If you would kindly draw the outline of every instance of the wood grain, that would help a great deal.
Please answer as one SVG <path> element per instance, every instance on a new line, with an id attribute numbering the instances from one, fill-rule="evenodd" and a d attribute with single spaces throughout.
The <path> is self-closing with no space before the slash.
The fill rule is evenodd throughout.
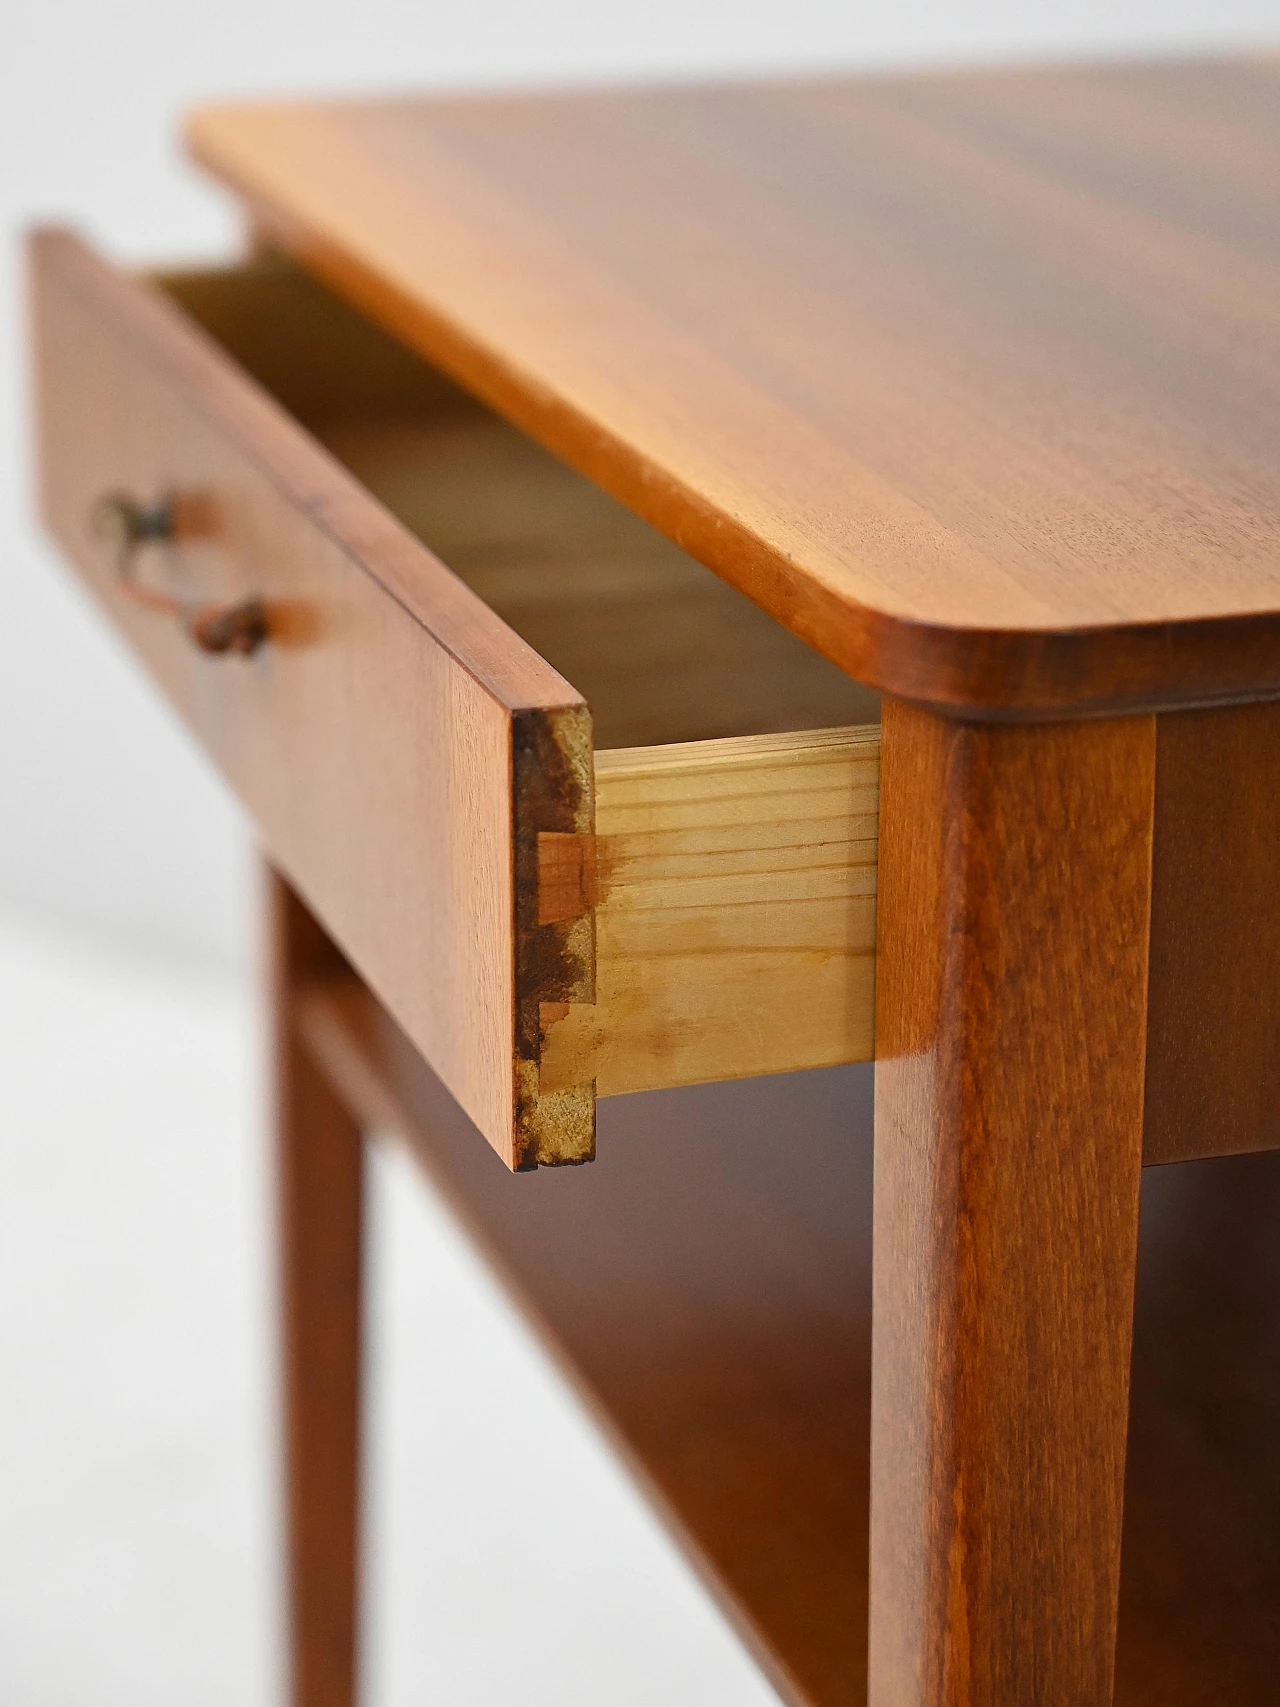
<path id="1" fill-rule="evenodd" d="M 591 720 L 571 689 L 485 610 L 475 626 L 536 706 L 513 705 L 515 680 L 481 685 L 455 653 L 474 614 L 436 558 L 406 562 L 405 542 L 366 498 L 363 509 L 298 425 L 259 418 L 270 401 L 153 300 L 65 245 L 54 245 L 54 298 L 82 304 L 57 321 L 45 361 L 102 369 L 100 413 L 51 413 L 46 431 L 55 527 L 111 603 L 110 564 L 86 527 L 94 493 L 124 486 L 144 494 L 178 478 L 213 518 L 209 539 L 184 541 L 168 571 L 228 591 L 249 582 L 272 601 L 273 646 L 260 667 L 217 675 L 152 618 L 125 626 L 255 814 L 272 849 L 502 1154 L 515 1165 L 587 1159 L 593 1148 L 594 1079 L 607 1091 L 859 1058 L 870 1050 L 875 800 L 823 735 L 645 750 L 601 762 L 622 816 L 600 842 L 593 837 Z M 755 729 L 876 708 L 874 700 L 700 567 L 288 266 L 257 263 L 242 270 L 164 276 L 164 291 L 332 443 L 539 646 L 586 663 L 612 735 Z M 617 870 L 601 914 L 610 981 L 602 1000 L 593 981 L 596 927 L 589 904 L 550 905 L 537 851 L 581 837 Z M 340 501 L 357 513 L 356 541 L 389 591 L 413 594 L 412 614 L 348 562 L 311 520 L 317 488 L 329 517 Z M 262 480 L 262 457 L 272 472 L 296 459 L 311 486 Z M 670 809 L 640 828 L 640 795 L 657 787 Z M 107 388 L 127 434 L 104 432 Z M 72 395 L 49 367 L 49 410 Z M 63 273 L 78 270 L 80 297 L 62 288 Z M 559 1014 L 548 1061 L 543 1029 Z M 859 748 L 874 773 L 874 736 Z"/>
<path id="2" fill-rule="evenodd" d="M 590 734 L 572 689 L 343 477 L 312 442 L 150 296 L 57 239 L 45 246 L 38 306 L 45 326 L 46 485 L 55 528 L 263 826 L 271 845 L 487 1132 L 513 1161 L 578 1159 L 591 1151 L 591 1079 L 602 1093 L 866 1057 L 872 1020 L 872 852 L 855 806 L 837 859 L 822 818 L 783 819 L 795 807 L 781 754 L 804 755 L 810 743 L 788 738 L 761 769 L 745 747 L 707 745 L 672 764 L 633 750 L 596 764 L 624 818 L 602 844 L 627 871 L 603 902 L 597 986 L 581 892 L 552 917 L 537 866 L 540 837 L 590 837 Z M 587 666 L 611 738 L 807 727 L 822 712 L 875 709 L 873 700 L 686 557 L 294 268 L 278 262 L 165 277 L 165 289 L 355 468 L 553 661 Z M 1273 1143 L 1277 1032 L 1265 995 L 1280 954 L 1268 897 L 1277 835 L 1274 714 L 1263 708 L 1163 715 L 1160 726 L 1146 1161 L 1255 1148 Z M 147 570 L 208 594 L 272 593 L 273 655 L 247 667 L 198 659 L 180 636 L 114 598 L 105 550 L 87 531 L 92 496 L 122 484 L 155 491 L 182 472 L 207 526 Z M 723 770 L 755 777 L 742 803 L 751 843 L 735 850 L 732 816 L 717 799 Z M 638 861 L 633 808 L 653 790 L 650 857 Z M 755 864 L 770 845 L 779 855 L 772 873 Z M 518 746 L 515 799 L 506 775 Z"/>
<path id="3" fill-rule="evenodd" d="M 959 725 L 895 703 L 886 705 L 883 732 L 877 1037 L 870 1684 L 872 1707 L 1003 1707 L 1015 1701 L 1062 1707 L 1112 1700 L 1142 1132 L 1155 746 L 1154 718 L 1025 729 Z"/>
<path id="4" fill-rule="evenodd" d="M 358 1563 L 363 1135 L 356 1115 L 320 1071 L 296 1031 L 298 993 L 320 978 L 349 974 L 340 954 L 283 879 L 267 871 L 269 1009 L 272 1023 L 281 1305 L 289 1684 L 290 1707 L 354 1707 Z"/>
<path id="5" fill-rule="evenodd" d="M 1151 1163 L 1280 1147 L 1280 707 L 1266 704 L 1161 716 L 1158 727 L 1145 1157 Z"/>
<path id="6" fill-rule="evenodd" d="M 1275 1700 L 1280 1666 L 1280 1243 L 1280 1154 L 1209 1160 L 1147 1171 L 1143 1183 L 1122 1562 L 1116 1703 L 1176 1707 L 1237 1703 L 1263 1707 Z"/>
<path id="7" fill-rule="evenodd" d="M 281 246 L 869 686 L 938 705 L 1027 715 L 1264 696 L 1280 690 L 1280 473 L 1274 453 L 1280 374 L 1272 306 L 1280 280 L 1280 92 L 1276 61 L 1255 59 L 521 96 L 266 104 L 202 109 L 188 123 L 193 152 L 241 194 Z"/>
<path id="8" fill-rule="evenodd" d="M 590 1092 L 562 1092 L 544 1109 L 535 1095 L 540 1003 L 590 997 L 590 945 L 578 926 L 536 923 L 537 834 L 591 832 L 591 716 L 575 691 L 377 503 L 193 323 L 157 292 L 119 277 L 71 238 L 54 232 L 35 238 L 33 300 L 38 351 L 42 500 L 50 527 L 250 811 L 270 852 L 511 1166 L 582 1160 L 593 1142 Z M 148 502 L 177 489 L 193 522 L 172 551 L 151 551 L 145 572 L 185 596 L 266 598 L 271 640 L 252 661 L 208 660 L 175 626 L 120 599 L 111 552 L 90 529 L 94 502 L 119 489 Z"/>
<path id="9" fill-rule="evenodd" d="M 855 683 L 770 617 L 604 493 L 479 404 L 412 420 L 327 422 L 320 434 L 339 459 L 512 627 L 583 693 L 592 710 L 597 747 L 608 749 L 773 733 L 872 722 L 879 714 L 878 696 Z"/>
<path id="10" fill-rule="evenodd" d="M 249 265 L 163 275 L 164 288 L 481 598 L 580 691 L 592 708 L 596 745 L 610 748 L 867 723 L 878 717 L 878 700 L 592 483 L 519 432 L 296 267 L 279 258 Z"/>
<path id="11" fill-rule="evenodd" d="M 594 1081 L 598 1096 L 871 1059 L 874 1036 L 874 961 L 879 732 L 876 727 L 603 752 L 596 757 L 596 837 L 572 867 L 559 840 L 547 847 L 546 872 L 554 913 L 595 903 L 596 1002 L 543 1006 L 542 1086 Z"/>
<path id="12" fill-rule="evenodd" d="M 368 1128 L 403 1133 L 617 1446 L 665 1523 L 753 1649 L 785 1701 L 809 1707 L 858 1707 L 866 1701 L 867 1561 L 872 1276 L 871 1072 L 863 1068 L 617 1099 L 600 1105 L 601 1155 L 591 1168 L 511 1178 L 495 1163 L 403 1035 L 354 980 L 316 982 L 302 1001 L 304 1036 Z M 1275 1610 L 1280 1592 L 1280 1245 L 1273 1236 L 1280 1188 L 1280 1154 L 1148 1170 L 1143 1179 L 1115 1703 L 1129 1707 L 1271 1707 L 1280 1652 Z M 515 1427 L 512 1449 L 538 1455 Z"/>

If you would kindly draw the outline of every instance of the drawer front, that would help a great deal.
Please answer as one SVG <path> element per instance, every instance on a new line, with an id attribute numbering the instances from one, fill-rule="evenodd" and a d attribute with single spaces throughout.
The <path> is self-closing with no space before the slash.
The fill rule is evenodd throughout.
<path id="1" fill-rule="evenodd" d="M 266 846 L 497 1152 L 513 1167 L 587 1159 L 593 1149 L 594 1097 L 589 1083 L 538 1094 L 539 1019 L 543 1004 L 593 1000 L 593 919 L 539 921 L 536 897 L 538 836 L 593 832 L 591 716 L 578 694 L 357 484 L 283 410 L 155 289 L 117 275 L 69 235 L 51 231 L 32 239 L 42 504 L 53 532 L 254 817 Z M 164 602 L 185 608 L 263 600 L 267 638 L 250 654 L 203 652 Z M 101 500 L 123 496 L 145 506 L 171 499 L 172 539 L 141 541 L 127 556 L 134 584 L 152 595 L 144 605 L 122 585 L 120 548 L 101 534 Z"/>

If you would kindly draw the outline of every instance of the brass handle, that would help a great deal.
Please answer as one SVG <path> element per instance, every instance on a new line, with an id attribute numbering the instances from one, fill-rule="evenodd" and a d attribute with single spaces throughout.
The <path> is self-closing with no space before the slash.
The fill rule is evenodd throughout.
<path id="1" fill-rule="evenodd" d="M 136 604 L 175 617 L 193 642 L 203 651 L 213 654 L 235 653 L 249 656 L 266 640 L 268 632 L 266 606 L 259 597 L 228 604 L 208 601 L 185 601 L 161 589 L 145 585 L 136 576 L 138 550 L 150 542 L 172 542 L 177 536 L 177 511 L 173 498 L 164 498 L 149 507 L 120 492 L 103 497 L 94 507 L 91 520 L 94 534 L 116 545 L 116 570 L 123 592 Z"/>

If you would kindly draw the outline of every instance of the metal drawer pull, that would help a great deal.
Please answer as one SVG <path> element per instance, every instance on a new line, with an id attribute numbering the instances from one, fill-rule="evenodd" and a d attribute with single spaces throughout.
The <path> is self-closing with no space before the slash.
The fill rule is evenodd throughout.
<path id="1" fill-rule="evenodd" d="M 199 649 L 212 654 L 236 653 L 247 656 L 255 651 L 267 638 L 267 615 L 264 601 L 255 597 L 235 603 L 191 602 L 137 580 L 136 563 L 139 548 L 151 542 L 172 542 L 177 536 L 175 503 L 169 497 L 147 507 L 125 494 L 108 494 L 95 505 L 92 516 L 93 533 L 117 546 L 116 569 L 123 591 L 135 603 L 175 618 Z"/>

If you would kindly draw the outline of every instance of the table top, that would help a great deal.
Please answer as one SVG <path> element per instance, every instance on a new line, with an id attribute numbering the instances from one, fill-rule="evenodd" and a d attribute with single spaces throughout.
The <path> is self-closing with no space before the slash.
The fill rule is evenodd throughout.
<path id="1" fill-rule="evenodd" d="M 192 116 L 189 144 L 298 258 L 865 682 L 884 691 L 983 715 L 1047 715 L 1265 695 L 1280 689 L 1280 59 L 1256 59 L 529 95 L 222 106 Z"/>

